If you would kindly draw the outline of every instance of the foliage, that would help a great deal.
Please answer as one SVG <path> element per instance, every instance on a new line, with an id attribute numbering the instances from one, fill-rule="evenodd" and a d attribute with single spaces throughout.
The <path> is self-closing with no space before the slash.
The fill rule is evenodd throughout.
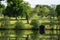
<path id="1" fill-rule="evenodd" d="M 50 11 L 50 7 L 46 5 L 36 5 L 35 9 L 35 13 L 39 14 L 37 15 L 40 16 L 47 16 L 48 15 Z"/>
<path id="2" fill-rule="evenodd" d="M 19 16 L 21 16 L 21 18 L 24 17 L 26 18 L 28 24 L 29 22 L 29 21 L 31 9 L 30 5 L 26 2 L 25 2 L 22 0 L 7 0 L 7 5 L 6 10 L 5 8 L 3 15 L 4 13 L 4 16 L 12 17 L 16 17 L 17 18 Z"/>
<path id="3" fill-rule="evenodd" d="M 15 28 L 18 29 L 24 29 L 22 28 L 26 25 L 22 22 L 17 21 L 15 24 Z"/>
<path id="4" fill-rule="evenodd" d="M 41 6 L 40 5 L 36 5 L 35 10 L 36 13 L 39 13 L 41 10 Z"/>
<path id="5" fill-rule="evenodd" d="M 48 15 L 50 10 L 46 7 L 42 7 L 42 15 L 44 16 Z"/>
<path id="6" fill-rule="evenodd" d="M 23 10 L 23 17 L 24 15 L 27 21 L 28 24 L 29 22 L 29 20 L 31 16 L 31 13 L 32 9 L 28 3 L 24 3 Z"/>
<path id="7" fill-rule="evenodd" d="M 2 28 L 9 28 L 10 26 L 10 21 L 8 17 L 4 17 L 2 20 L 1 25 Z"/>
<path id="8" fill-rule="evenodd" d="M 60 5 L 57 5 L 56 8 L 57 16 L 60 16 Z"/>
<path id="9" fill-rule="evenodd" d="M 32 28 L 36 28 L 35 29 L 39 27 L 39 21 L 35 19 L 33 19 L 30 24 L 34 27 Z"/>
<path id="10" fill-rule="evenodd" d="M 1 3 L 0 1 L 0 15 L 2 15 L 2 13 L 5 8 L 6 7 L 2 4 Z"/>
<path id="11" fill-rule="evenodd" d="M 15 17 L 20 16 L 20 12 L 21 14 L 23 10 L 22 5 L 22 0 L 7 0 L 7 4 L 8 3 L 6 8 L 3 14 L 6 16 L 11 17 Z"/>

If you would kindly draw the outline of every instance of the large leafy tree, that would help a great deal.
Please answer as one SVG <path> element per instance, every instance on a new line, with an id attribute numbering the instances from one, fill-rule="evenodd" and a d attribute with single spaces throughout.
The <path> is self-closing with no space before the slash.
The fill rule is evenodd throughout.
<path id="1" fill-rule="evenodd" d="M 57 5 L 56 8 L 57 16 L 60 16 L 60 5 Z"/>
<path id="2" fill-rule="evenodd" d="M 30 15 L 29 17 L 31 10 L 31 8 L 28 3 L 23 1 L 24 0 L 7 0 L 7 6 L 3 14 L 4 14 L 4 16 L 12 17 L 16 17 L 16 20 L 18 16 L 25 17 L 27 21 L 27 23 L 29 23 L 29 19 Z"/>
<path id="3" fill-rule="evenodd" d="M 39 15 L 40 17 L 41 6 L 40 5 L 36 5 L 36 7 L 34 9 L 34 13 Z"/>
<path id="4" fill-rule="evenodd" d="M 48 16 L 48 15 L 50 11 L 49 6 L 47 5 L 41 5 L 41 11 L 40 12 L 41 16 Z"/>
<path id="5" fill-rule="evenodd" d="M 36 13 L 39 13 L 41 9 L 41 6 L 40 5 L 36 5 L 35 10 Z"/>
<path id="6" fill-rule="evenodd" d="M 58 21 L 60 22 L 60 5 L 57 5 L 55 11 L 56 9 Z"/>
<path id="7" fill-rule="evenodd" d="M 18 16 L 20 16 L 23 11 L 22 4 L 23 6 L 23 0 L 7 0 L 7 5 L 6 10 L 5 8 L 3 15 L 4 13 L 4 16 L 12 17 L 16 17 L 16 20 Z"/>
<path id="8" fill-rule="evenodd" d="M 57 23 L 60 24 L 60 5 L 57 5 L 56 7 L 57 17 L 59 22 Z"/>
<path id="9" fill-rule="evenodd" d="M 47 16 L 48 15 L 50 10 L 45 6 L 43 6 L 41 11 L 42 15 L 43 16 Z"/>
<path id="10" fill-rule="evenodd" d="M 36 13 L 40 16 L 47 16 L 49 14 L 50 10 L 48 5 L 36 5 L 35 10 Z"/>

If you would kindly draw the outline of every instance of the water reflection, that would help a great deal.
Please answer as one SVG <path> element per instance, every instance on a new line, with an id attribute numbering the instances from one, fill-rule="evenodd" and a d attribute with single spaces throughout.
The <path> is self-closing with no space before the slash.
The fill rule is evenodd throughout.
<path id="1" fill-rule="evenodd" d="M 40 34 L 38 30 L 0 30 L 0 40 L 58 40 L 59 35 L 58 37 L 58 35 L 60 30 L 58 30 L 58 34 L 56 30 L 51 31 L 53 30 L 45 30 L 45 34 L 41 35 L 43 34 Z M 27 36 L 28 34 L 28 38 Z M 26 39 L 27 38 L 29 39 Z"/>

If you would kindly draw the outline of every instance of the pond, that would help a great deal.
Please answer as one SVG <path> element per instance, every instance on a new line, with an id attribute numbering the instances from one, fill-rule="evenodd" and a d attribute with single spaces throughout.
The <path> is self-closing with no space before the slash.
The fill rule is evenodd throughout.
<path id="1" fill-rule="evenodd" d="M 60 40 L 59 37 L 60 39 L 60 34 L 59 36 L 60 32 L 59 33 L 60 30 L 45 30 L 45 33 L 44 34 L 40 34 L 39 30 L 0 30 L 0 40 Z"/>

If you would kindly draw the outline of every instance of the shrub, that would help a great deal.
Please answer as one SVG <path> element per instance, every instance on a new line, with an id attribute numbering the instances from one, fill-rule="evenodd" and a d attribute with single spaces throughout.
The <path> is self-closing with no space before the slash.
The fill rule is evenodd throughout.
<path id="1" fill-rule="evenodd" d="M 1 28 L 9 28 L 10 24 L 9 18 L 8 17 L 4 17 L 1 22 Z"/>
<path id="2" fill-rule="evenodd" d="M 23 29 L 23 28 L 25 24 L 22 22 L 17 21 L 15 24 L 15 28 L 18 29 Z"/>
<path id="3" fill-rule="evenodd" d="M 35 19 L 33 19 L 30 24 L 34 27 L 31 27 L 35 29 L 38 28 L 39 24 L 39 21 Z"/>

